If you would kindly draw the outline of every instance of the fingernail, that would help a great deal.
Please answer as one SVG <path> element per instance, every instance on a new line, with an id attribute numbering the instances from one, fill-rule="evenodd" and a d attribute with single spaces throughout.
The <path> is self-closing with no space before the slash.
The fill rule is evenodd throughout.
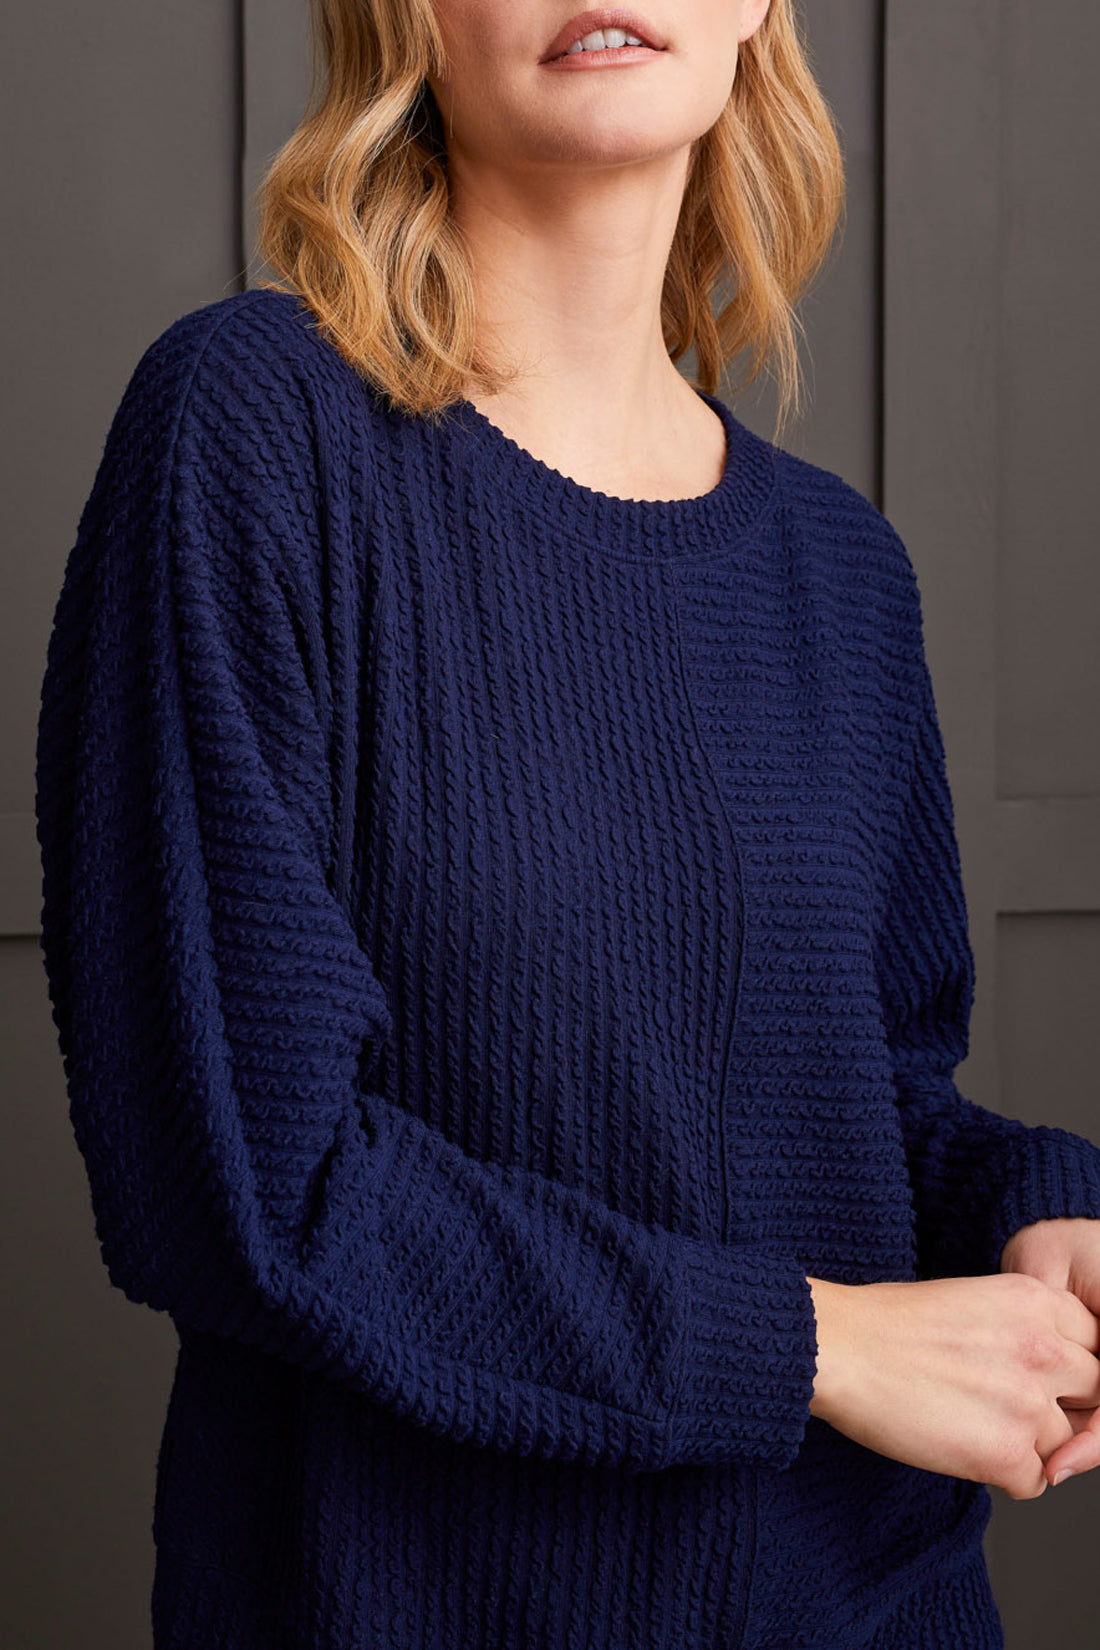
<path id="1" fill-rule="evenodd" d="M 1076 1469 L 1070 1468 L 1064 1468 L 1057 1472 L 1053 1481 L 1053 1486 L 1055 1487 L 1068 1478 L 1075 1474 Z"/>

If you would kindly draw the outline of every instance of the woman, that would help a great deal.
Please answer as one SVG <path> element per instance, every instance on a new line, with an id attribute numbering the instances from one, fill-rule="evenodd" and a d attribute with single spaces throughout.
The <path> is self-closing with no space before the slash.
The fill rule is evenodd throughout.
<path id="1" fill-rule="evenodd" d="M 318 0 L 322 95 L 265 180 L 262 246 L 280 280 L 192 311 L 149 346 L 123 396 L 65 573 L 43 687 L 38 756 L 44 945 L 77 1133 L 110 1277 L 132 1299 L 172 1313 L 181 1347 L 157 1471 L 153 1613 L 157 1650 L 361 1647 L 978 1650 L 1004 1642 L 981 1551 L 993 1482 L 1018 1498 L 1099 1460 L 1100 1150 L 1083 1137 L 998 1117 L 957 1092 L 974 981 L 952 814 L 911 561 L 887 521 L 843 480 L 752 434 L 714 394 L 719 368 L 743 347 L 778 366 L 786 410 L 798 402 L 793 303 L 829 246 L 841 203 L 836 145 L 786 0 L 653 0 L 643 16 L 484 0 Z M 737 289 L 714 317 L 713 286 L 729 268 Z M 673 365 L 694 344 L 698 383 Z"/>

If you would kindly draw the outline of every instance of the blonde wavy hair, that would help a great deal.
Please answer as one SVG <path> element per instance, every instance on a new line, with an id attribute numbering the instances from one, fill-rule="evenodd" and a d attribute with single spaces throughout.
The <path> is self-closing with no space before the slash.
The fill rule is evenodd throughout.
<path id="1" fill-rule="evenodd" d="M 257 192 L 258 252 L 275 275 L 258 286 L 299 294 L 342 356 L 409 414 L 435 415 L 475 385 L 492 395 L 516 375 L 485 356 L 476 343 L 476 293 L 468 253 L 450 213 L 447 155 L 442 119 L 425 74 L 446 75 L 446 51 L 429 0 L 311 0 L 312 81 L 303 119 L 270 163 Z M 715 394 L 728 361 L 749 352 L 738 390 L 769 368 L 780 390 L 775 439 L 804 404 L 798 343 L 804 331 L 795 306 L 823 265 L 846 208 L 843 161 L 833 118 L 810 68 L 794 0 L 772 0 L 765 20 L 741 48 L 732 92 L 716 124 L 692 145 L 687 180 L 667 265 L 661 303 L 663 337 L 674 363 L 695 346 L 695 388 Z M 714 299 L 730 275 L 733 286 L 716 312 Z"/>

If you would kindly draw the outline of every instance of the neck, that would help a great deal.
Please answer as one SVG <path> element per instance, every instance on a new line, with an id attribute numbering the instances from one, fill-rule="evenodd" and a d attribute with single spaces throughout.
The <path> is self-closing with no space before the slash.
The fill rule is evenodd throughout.
<path id="1" fill-rule="evenodd" d="M 693 393 L 669 358 L 660 327 L 665 270 L 683 195 L 687 150 L 640 164 L 561 170 L 537 179 L 482 167 L 469 170 L 460 154 L 452 156 L 452 200 L 455 219 L 470 252 L 477 297 L 479 341 L 495 366 L 520 369 L 518 378 L 492 398 L 473 390 L 468 397 L 494 420 L 507 423 L 525 443 L 581 460 L 596 447 L 608 463 L 625 467 L 637 452 L 659 448 L 673 418 L 697 410 Z"/>

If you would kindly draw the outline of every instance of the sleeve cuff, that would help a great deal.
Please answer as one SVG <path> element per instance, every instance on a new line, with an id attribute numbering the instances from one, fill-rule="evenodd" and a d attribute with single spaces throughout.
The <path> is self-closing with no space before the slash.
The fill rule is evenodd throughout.
<path id="1" fill-rule="evenodd" d="M 1017 1148 L 1018 1156 L 996 1213 L 990 1237 L 992 1259 L 990 1271 L 998 1271 L 1004 1243 L 1020 1228 L 1043 1219 L 1084 1217 L 1100 1219 L 1100 1147 L 1085 1137 L 1057 1127 L 1038 1125 L 1029 1130 L 1027 1139 Z"/>
<path id="2" fill-rule="evenodd" d="M 674 1424 L 681 1458 L 702 1462 L 744 1457 L 783 1469 L 795 1460 L 805 1432 L 816 1372 L 818 1347 L 812 1294 L 805 1267 L 791 1256 L 757 1245 L 716 1245 L 692 1239 L 681 1239 L 684 1268 L 682 1276 L 687 1320 L 679 1399 Z"/>

